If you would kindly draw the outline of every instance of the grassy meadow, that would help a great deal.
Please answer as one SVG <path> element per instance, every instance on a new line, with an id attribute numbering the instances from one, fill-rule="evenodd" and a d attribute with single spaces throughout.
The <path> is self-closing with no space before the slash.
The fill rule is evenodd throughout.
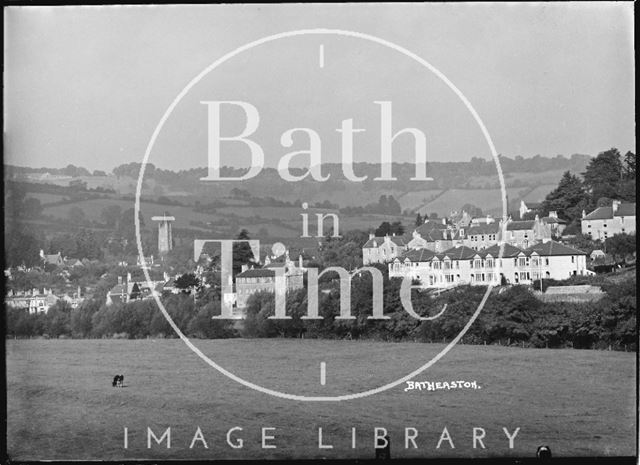
<path id="1" fill-rule="evenodd" d="M 430 369 L 417 376 L 414 381 L 476 381 L 480 389 L 404 391 L 405 384 L 366 398 L 337 402 L 303 402 L 276 398 L 244 387 L 210 368 L 178 340 L 7 340 L 7 446 L 11 460 L 54 459 L 106 459 L 110 460 L 175 459 L 373 458 L 374 427 L 385 427 L 391 437 L 393 458 L 533 456 L 538 445 L 549 444 L 555 456 L 618 456 L 635 454 L 636 359 L 634 353 L 561 349 L 557 350 L 458 345 Z M 441 344 L 393 343 L 358 341 L 233 339 L 194 341 L 200 350 L 234 374 L 268 388 L 306 396 L 336 396 L 375 388 L 399 378 L 425 363 L 445 347 Z M 171 449 L 164 443 L 147 448 L 147 427 L 158 437 L 170 426 Z M 473 427 L 485 429 L 484 448 L 473 448 Z M 405 428 L 417 428 L 416 447 L 405 448 Z M 266 442 L 277 448 L 261 448 L 262 427 L 277 428 L 266 433 L 276 438 Z M 231 432 L 232 442 L 243 439 L 243 448 L 234 449 L 227 444 L 227 431 L 236 426 L 243 429 Z M 125 374 L 125 386 L 122 390 L 110 386 L 114 374 Z M 318 449 L 318 427 L 323 429 L 323 444 L 333 444 L 333 449 Z M 502 428 L 512 433 L 519 427 L 512 450 Z M 199 426 L 209 449 L 199 440 L 189 447 Z M 455 448 L 446 440 L 436 447 L 445 426 Z M 326 385 L 320 383 L 320 362 L 326 362 Z M 124 428 L 128 428 L 128 447 L 124 449 Z M 352 449 L 352 428 L 356 428 L 356 447 Z"/>

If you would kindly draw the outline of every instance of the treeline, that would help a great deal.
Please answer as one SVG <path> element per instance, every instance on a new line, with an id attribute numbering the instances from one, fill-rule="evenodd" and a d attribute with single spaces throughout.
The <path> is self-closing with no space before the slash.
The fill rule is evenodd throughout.
<path id="1" fill-rule="evenodd" d="M 445 312 L 439 318 L 429 321 L 418 321 L 403 310 L 399 297 L 400 279 L 386 280 L 384 284 L 384 310 L 389 320 L 368 320 L 372 312 L 371 279 L 368 273 L 354 280 L 351 291 L 353 301 L 359 303 L 352 307 L 353 320 L 343 320 L 335 318 L 340 314 L 338 289 L 321 294 L 319 300 L 319 313 L 324 320 L 303 320 L 299 318 L 307 312 L 306 291 L 302 290 L 287 295 L 287 312 L 293 316 L 292 320 L 267 319 L 274 314 L 274 295 L 265 292 L 256 294 L 249 299 L 247 319 L 242 333 L 243 337 L 293 337 L 370 339 L 429 342 L 448 342 L 457 336 L 473 314 L 486 291 L 485 287 L 472 286 L 459 287 L 434 298 L 426 292 L 413 291 L 412 301 L 415 311 L 422 316 L 435 316 L 447 305 Z M 636 288 L 635 277 L 615 285 L 603 284 L 606 295 L 600 300 L 592 303 L 542 303 L 526 286 L 513 286 L 491 296 L 477 319 L 461 341 L 468 344 L 495 344 L 534 347 L 610 348 L 617 350 L 633 350 L 637 347 L 636 324 Z"/>
<path id="2" fill-rule="evenodd" d="M 104 301 L 88 300 L 74 310 L 67 302 L 59 301 L 51 307 L 47 313 L 29 314 L 27 310 L 7 308 L 7 335 L 16 338 L 36 337 L 59 338 L 114 338 L 135 339 L 151 337 L 158 338 L 172 338 L 177 336 L 157 306 L 155 300 L 141 300 L 123 304 L 104 305 Z M 163 299 L 164 306 L 178 327 L 190 337 L 203 338 L 223 338 L 236 336 L 232 321 L 220 321 L 212 320 L 212 316 L 220 313 L 220 299 L 204 297 L 204 301 L 195 306 L 193 296 L 185 294 L 177 294 Z"/>
<path id="3" fill-rule="evenodd" d="M 350 312 L 355 318 L 351 320 L 338 319 L 340 312 L 339 284 L 326 276 L 320 281 L 319 314 L 323 320 L 301 320 L 307 312 L 306 289 L 288 293 L 286 301 L 288 320 L 268 319 L 276 312 L 273 293 L 264 292 L 256 293 L 249 299 L 246 318 L 241 328 L 236 328 L 233 320 L 213 320 L 212 316 L 220 314 L 220 291 L 206 290 L 195 297 L 186 294 L 170 295 L 163 299 L 165 308 L 176 324 L 188 337 L 204 338 L 253 337 L 297 337 L 343 339 L 367 339 L 392 341 L 447 342 L 456 337 L 476 310 L 487 288 L 466 286 L 457 288 L 435 297 L 424 291 L 412 290 L 413 309 L 422 316 L 434 316 L 447 306 L 443 314 L 432 321 L 420 321 L 410 316 L 403 308 L 399 297 L 400 279 L 383 279 L 383 308 L 388 320 L 369 320 L 372 313 L 372 280 L 368 272 L 352 279 L 351 298 L 354 303 Z M 634 277 L 615 284 L 602 284 L 606 296 L 594 303 L 542 303 L 527 287 L 517 286 L 496 289 L 461 342 L 468 344 L 497 344 L 544 348 L 611 348 L 615 350 L 635 350 L 637 346 L 636 323 L 636 283 Z M 75 310 L 60 301 L 45 314 L 29 315 L 26 310 L 7 309 L 7 333 L 9 337 L 139 338 L 177 337 L 152 299 L 110 306 L 92 299 Z"/>
<path id="4" fill-rule="evenodd" d="M 398 201 L 391 195 L 387 196 L 385 195 L 381 195 L 376 203 L 367 204 L 366 206 L 355 206 L 340 208 L 340 213 L 348 215 L 371 214 L 381 214 L 398 215 L 402 213 L 402 208 Z"/>

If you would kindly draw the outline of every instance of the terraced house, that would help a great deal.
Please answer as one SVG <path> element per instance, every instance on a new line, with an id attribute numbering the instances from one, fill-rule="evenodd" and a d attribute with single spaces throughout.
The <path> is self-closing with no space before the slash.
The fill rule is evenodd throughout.
<path id="1" fill-rule="evenodd" d="M 389 277 L 408 277 L 420 281 L 423 288 L 445 288 L 468 284 L 474 285 L 529 284 L 538 279 L 566 279 L 574 275 L 592 274 L 586 268 L 586 253 L 553 241 L 548 241 L 523 249 L 506 243 L 501 257 L 499 244 L 480 250 L 475 250 L 466 246 L 456 246 L 440 254 L 426 249 L 409 250 L 389 263 Z"/>

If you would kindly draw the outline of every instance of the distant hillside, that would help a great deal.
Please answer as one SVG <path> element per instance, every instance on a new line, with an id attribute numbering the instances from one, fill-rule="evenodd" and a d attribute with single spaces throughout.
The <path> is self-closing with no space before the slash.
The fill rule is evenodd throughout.
<path id="1" fill-rule="evenodd" d="M 346 181 L 339 164 L 322 165 L 323 173 L 332 175 L 326 183 L 307 179 L 300 182 L 284 182 L 275 169 L 264 169 L 254 178 L 240 182 L 206 182 L 199 180 L 207 174 L 204 168 L 185 170 L 175 172 L 147 166 L 142 192 L 142 212 L 147 228 L 153 227 L 150 217 L 167 210 L 176 216 L 175 230 L 190 234 L 213 234 L 231 238 L 241 228 L 247 228 L 253 236 L 290 242 L 300 240 L 302 203 L 307 201 L 311 229 L 315 228 L 316 213 L 339 213 L 341 232 L 353 229 L 373 230 L 384 220 L 402 221 L 406 228 L 412 227 L 416 214 L 445 216 L 467 204 L 480 208 L 484 214 L 501 215 L 502 200 L 495 164 L 491 161 L 475 158 L 468 162 L 430 163 L 427 172 L 435 181 L 411 181 L 415 167 L 410 164 L 393 164 L 392 173 L 399 180 L 392 182 L 373 181 L 380 173 L 380 165 L 363 163 L 355 164 L 354 171 L 358 176 L 366 175 L 370 178 L 361 183 Z M 39 169 L 5 166 L 5 182 L 22 185 L 28 196 L 39 201 L 42 216 L 34 217 L 44 231 L 81 227 L 104 229 L 102 214 L 109 205 L 124 211 L 134 206 L 134 197 L 140 163 L 130 163 L 115 168 L 112 173 L 89 173 L 85 168 L 72 166 L 57 170 Z M 574 154 L 571 158 L 559 157 L 552 158 L 535 157 L 530 159 L 500 157 L 509 203 L 509 212 L 516 211 L 521 199 L 538 203 L 556 186 L 564 171 L 583 172 L 591 157 Z M 371 208 L 383 196 L 393 196 L 398 206 L 391 216 Z M 222 170 L 222 176 L 240 176 L 247 171 L 227 167 Z M 73 209 L 82 211 L 82 224 L 69 222 Z M 349 212 L 337 212 L 346 207 L 365 207 Z"/>

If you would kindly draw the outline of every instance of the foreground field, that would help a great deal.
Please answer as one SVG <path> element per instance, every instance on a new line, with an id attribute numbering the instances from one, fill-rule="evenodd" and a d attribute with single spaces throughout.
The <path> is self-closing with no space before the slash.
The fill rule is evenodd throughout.
<path id="1" fill-rule="evenodd" d="M 462 457 L 533 456 L 538 445 L 549 444 L 555 456 L 628 455 L 635 454 L 635 354 L 598 351 L 523 349 L 488 346 L 455 346 L 443 359 L 414 379 L 418 381 L 476 381 L 480 389 L 416 390 L 405 391 L 406 384 L 367 398 L 337 402 L 301 402 L 272 397 L 242 386 L 207 366 L 179 340 L 44 340 L 7 341 L 8 453 L 13 460 L 48 459 L 174 459 L 373 458 L 374 427 L 386 427 L 392 442 L 392 457 Z M 286 340 L 234 340 L 195 341 L 201 351 L 237 375 L 268 388 L 306 396 L 335 396 L 367 390 L 395 380 L 425 363 L 445 347 L 439 344 L 385 343 L 350 341 Z M 170 426 L 171 448 L 153 443 L 147 449 L 147 427 L 158 437 Z M 405 428 L 417 429 L 416 447 L 405 448 Z M 473 427 L 484 429 L 483 448 L 473 448 Z M 125 389 L 111 388 L 113 374 L 125 374 Z M 243 440 L 243 448 L 232 448 L 227 442 L 227 432 L 236 426 L 243 429 L 230 432 L 231 441 Z M 323 445 L 332 444 L 333 449 L 318 448 L 318 428 L 322 428 Z M 199 426 L 209 449 L 199 439 L 189 448 Z M 262 448 L 262 428 L 269 428 L 266 443 L 277 448 Z M 320 363 L 326 363 L 326 385 L 320 383 Z M 512 435 L 519 428 L 511 450 L 503 427 Z M 446 426 L 450 439 L 438 443 Z M 128 448 L 124 448 L 124 427 L 128 429 Z M 352 448 L 352 428 L 356 428 L 356 447 Z"/>

